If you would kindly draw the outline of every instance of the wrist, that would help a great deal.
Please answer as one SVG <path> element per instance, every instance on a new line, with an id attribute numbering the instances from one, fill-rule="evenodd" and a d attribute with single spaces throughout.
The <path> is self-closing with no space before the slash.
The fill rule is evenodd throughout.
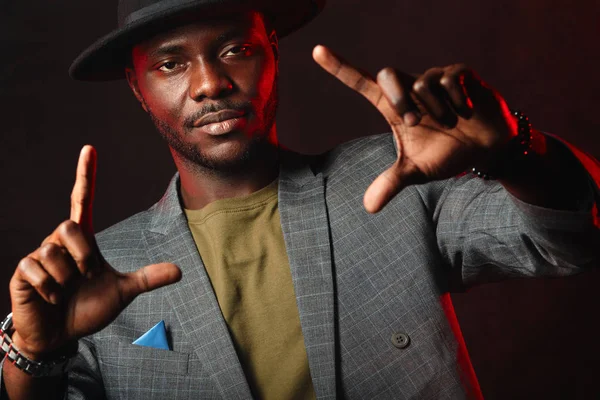
<path id="1" fill-rule="evenodd" d="M 51 361 L 63 358 L 69 358 L 74 356 L 78 349 L 78 341 L 73 341 L 67 344 L 60 346 L 59 348 L 47 351 L 40 351 L 28 345 L 19 334 L 16 330 L 12 335 L 13 347 L 19 350 L 22 355 L 33 361 Z"/>
<path id="2" fill-rule="evenodd" d="M 16 330 L 12 335 L 13 347 L 17 348 L 21 354 L 32 360 L 38 361 L 44 358 L 44 353 L 40 353 L 32 350 L 28 345 L 22 338 Z"/>
<path id="3" fill-rule="evenodd" d="M 41 353 L 37 351 L 32 351 L 30 346 L 14 331 L 12 323 L 12 312 L 2 322 L 0 326 L 0 351 L 5 359 L 11 363 L 19 369 L 33 377 L 45 377 L 62 375 L 77 352 L 77 343 L 73 346 L 61 346 L 60 350 L 69 350 L 70 352 L 57 356 L 57 350 L 50 353 Z M 12 339 L 16 335 L 17 343 Z M 24 348 L 19 348 L 17 342 Z"/>
<path id="4" fill-rule="evenodd" d="M 540 133 L 533 130 L 528 118 L 526 115 L 519 111 L 512 112 L 515 126 L 515 132 L 513 136 L 500 146 L 491 151 L 487 151 L 472 168 L 471 171 L 474 175 L 486 180 L 491 179 L 505 179 L 516 174 L 522 173 L 528 162 L 538 154 L 543 154 L 545 150 L 545 137 Z"/>
<path id="5" fill-rule="evenodd" d="M 500 183 L 514 196 L 524 202 L 542 207 L 559 210 L 578 211 L 590 212 L 594 203 L 594 190 L 588 172 L 566 145 L 555 138 L 537 132 L 531 156 L 526 158 L 518 167 L 519 171 L 499 179 Z"/>

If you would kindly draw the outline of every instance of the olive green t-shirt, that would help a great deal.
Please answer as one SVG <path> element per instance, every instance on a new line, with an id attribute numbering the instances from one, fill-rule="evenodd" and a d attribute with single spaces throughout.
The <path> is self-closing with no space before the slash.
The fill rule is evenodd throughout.
<path id="1" fill-rule="evenodd" d="M 256 399 L 315 399 L 289 265 L 281 228 L 277 194 L 277 179 L 268 186 L 248 196 L 218 200 L 199 210 L 186 210 L 189 226 L 209 276 L 224 318 L 229 328 L 248 381 Z"/>

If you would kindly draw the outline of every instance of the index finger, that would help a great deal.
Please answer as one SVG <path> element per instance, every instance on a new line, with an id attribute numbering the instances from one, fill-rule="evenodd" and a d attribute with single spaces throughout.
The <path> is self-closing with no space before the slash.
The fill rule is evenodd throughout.
<path id="1" fill-rule="evenodd" d="M 93 233 L 92 220 L 92 207 L 94 195 L 96 168 L 96 151 L 91 145 L 87 145 L 82 148 L 79 158 L 76 174 L 76 178 L 71 197 L 71 206 L 70 219 L 82 226 L 84 232 Z"/>
<path id="2" fill-rule="evenodd" d="M 369 100 L 375 107 L 379 108 L 383 98 L 383 94 L 378 84 L 369 76 L 365 73 L 360 71 L 351 65 L 345 60 L 326 47 L 318 44 L 313 51 L 313 58 L 320 66 L 347 86 L 359 93 Z"/>
<path id="3" fill-rule="evenodd" d="M 359 70 L 351 65 L 341 57 L 337 55 L 323 45 L 317 45 L 313 51 L 313 58 L 319 65 L 343 83 L 366 98 L 369 102 L 375 106 L 378 110 L 391 125 L 400 124 L 401 120 L 385 96 L 379 84 L 366 73 Z"/>

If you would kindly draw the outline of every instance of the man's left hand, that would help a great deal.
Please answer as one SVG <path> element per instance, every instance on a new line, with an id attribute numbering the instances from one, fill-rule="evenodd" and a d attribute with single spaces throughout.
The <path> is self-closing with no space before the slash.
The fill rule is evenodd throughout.
<path id="1" fill-rule="evenodd" d="M 406 186 L 452 177 L 473 166 L 485 170 L 508 141 L 517 134 L 517 124 L 501 95 L 479 78 L 475 72 L 462 64 L 432 68 L 417 77 L 391 68 L 385 68 L 378 73 L 376 80 L 352 66 L 324 46 L 316 46 L 312 55 L 318 64 L 345 84 L 365 97 L 379 110 L 391 127 L 397 144 L 397 161 L 374 181 L 365 193 L 364 204 L 367 211 L 373 213 L 380 211 L 392 198 Z"/>

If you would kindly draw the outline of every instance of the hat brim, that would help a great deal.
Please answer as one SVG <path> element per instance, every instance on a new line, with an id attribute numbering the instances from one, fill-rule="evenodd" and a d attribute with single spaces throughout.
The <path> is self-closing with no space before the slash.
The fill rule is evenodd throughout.
<path id="1" fill-rule="evenodd" d="M 170 28 L 175 23 L 180 24 L 187 19 L 191 21 L 199 18 L 254 10 L 263 12 L 267 17 L 280 38 L 285 36 L 300 28 L 320 13 L 324 7 L 326 0 L 286 0 L 280 1 L 268 0 L 250 1 L 213 1 L 186 3 L 135 21 L 102 37 L 85 50 L 74 60 L 69 69 L 69 74 L 73 79 L 85 81 L 108 81 L 122 79 L 126 76 L 124 72 L 132 46 Z"/>

